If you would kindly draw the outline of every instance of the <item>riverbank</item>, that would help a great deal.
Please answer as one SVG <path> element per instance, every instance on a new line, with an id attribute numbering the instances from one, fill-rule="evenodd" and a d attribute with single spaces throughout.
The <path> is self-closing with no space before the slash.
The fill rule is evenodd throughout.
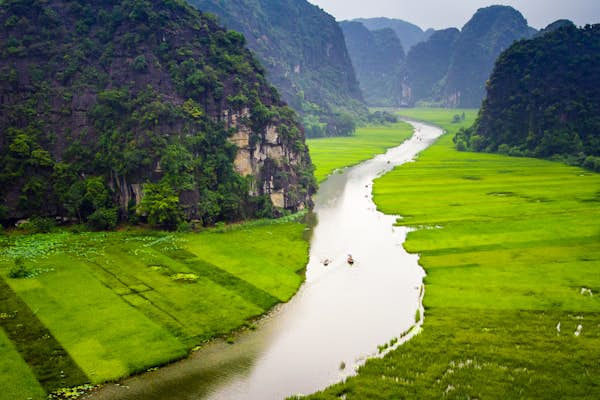
<path id="1" fill-rule="evenodd" d="M 398 146 L 412 135 L 412 127 L 403 122 L 381 126 L 358 127 L 354 135 L 346 137 L 336 137 L 312 139 L 306 140 L 310 151 L 311 158 L 316 168 L 315 173 L 318 182 L 322 182 L 334 171 L 352 166 L 369 159 L 379 154 L 383 154 L 389 149 Z"/>
<path id="2" fill-rule="evenodd" d="M 407 230 L 393 227 L 396 217 L 378 212 L 371 198 L 371 188 L 374 179 L 397 165 L 410 161 L 442 133 L 440 129 L 420 125 L 421 133 L 419 138 L 414 137 L 376 157 L 330 176 L 320 187 L 315 197 L 314 214 L 318 222 L 313 228 L 305 283 L 291 301 L 278 307 L 256 323 L 257 330 L 243 332 L 233 338 L 236 342 L 229 346 L 221 341 L 212 342 L 186 359 L 155 371 L 123 380 L 117 385 L 108 384 L 88 398 L 96 400 L 110 399 L 131 400 L 140 399 L 161 400 L 166 398 L 278 400 L 297 393 L 311 393 L 343 380 L 369 357 L 382 354 L 414 333 L 415 316 L 419 314 L 423 270 L 419 267 L 416 256 L 408 254 L 402 247 Z M 351 253 L 355 262 L 351 265 L 346 261 Z"/>
<path id="3" fill-rule="evenodd" d="M 427 271 L 423 333 L 383 358 L 368 361 L 357 376 L 310 397 L 314 399 L 339 399 L 447 398 L 600 398 L 600 363 L 600 275 L 597 270 L 600 263 L 600 175 L 553 162 L 488 154 L 456 152 L 452 144 L 452 135 L 462 124 L 451 124 L 453 117 L 462 111 L 444 110 L 402 110 L 403 116 L 430 121 L 450 132 L 419 157 L 417 162 L 404 165 L 375 182 L 375 202 L 382 211 L 405 216 L 398 224 L 418 229 L 409 234 L 405 247 L 411 252 L 421 254 L 420 263 Z M 465 124 L 471 124 L 474 113 L 466 112 Z"/>
<path id="4" fill-rule="evenodd" d="M 3 356 L 0 366 L 0 399 L 44 399 L 47 393 L 62 388 L 117 379 L 184 357 L 195 346 L 249 324 L 252 319 L 264 313 L 278 303 L 288 301 L 301 285 L 308 256 L 308 243 L 305 237 L 305 224 L 288 220 L 264 221 L 188 234 L 137 230 L 118 232 L 73 234 L 67 232 L 33 235 L 0 235 L 0 333 L 0 346 Z M 29 277 L 14 279 L 9 276 L 19 262 L 24 264 Z"/>

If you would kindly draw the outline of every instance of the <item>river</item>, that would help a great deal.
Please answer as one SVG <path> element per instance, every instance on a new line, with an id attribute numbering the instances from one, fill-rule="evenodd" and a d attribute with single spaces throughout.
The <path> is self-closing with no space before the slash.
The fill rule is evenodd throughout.
<path id="1" fill-rule="evenodd" d="M 315 198 L 315 212 L 318 222 L 314 228 L 305 283 L 291 301 L 276 308 L 257 323 L 257 330 L 240 333 L 233 344 L 216 341 L 193 353 L 189 358 L 157 370 L 127 379 L 118 384 L 108 384 L 87 398 L 94 399 L 196 399 L 226 400 L 237 399 L 262 400 L 279 399 L 298 394 L 310 394 L 342 380 L 353 373 L 367 358 L 378 354 L 378 346 L 388 342 L 415 324 L 415 313 L 421 306 L 421 289 L 424 272 L 418 264 L 418 257 L 407 253 L 402 247 L 408 228 L 393 226 L 398 216 L 385 215 L 378 211 L 372 200 L 372 184 L 374 179 L 396 166 L 410 161 L 440 136 L 442 131 L 438 128 L 411 121 L 416 133 L 403 144 L 359 165 L 334 174 L 322 184 Z M 352 266 L 346 262 L 350 253 L 355 261 Z"/>

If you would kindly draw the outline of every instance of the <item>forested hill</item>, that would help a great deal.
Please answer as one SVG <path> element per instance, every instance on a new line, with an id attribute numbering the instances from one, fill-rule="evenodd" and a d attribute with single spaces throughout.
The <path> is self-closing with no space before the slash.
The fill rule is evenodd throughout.
<path id="1" fill-rule="evenodd" d="M 191 4 L 202 10 L 216 14 L 228 28 L 241 32 L 246 36 L 249 46 L 257 55 L 268 71 L 268 78 L 282 93 L 283 98 L 296 110 L 301 113 L 308 136 L 343 135 L 350 133 L 353 129 L 352 119 L 355 115 L 366 116 L 367 112 L 344 41 L 342 33 L 334 18 L 319 8 L 303 0 L 189 0 Z"/>
<path id="2" fill-rule="evenodd" d="M 454 47 L 460 35 L 460 31 L 454 27 L 448 29 L 436 31 L 427 41 L 419 43 L 410 49 L 406 58 L 409 80 L 412 91 L 413 100 L 436 99 L 441 96 L 442 83 L 447 73 L 454 51 Z"/>
<path id="3" fill-rule="evenodd" d="M 418 26 L 404 20 L 380 17 L 381 18 L 362 18 L 354 19 L 353 21 L 362 23 L 366 28 L 372 31 L 388 28 L 394 30 L 400 41 L 405 51 L 407 52 L 414 46 L 419 43 L 427 40 L 436 30 L 430 29 L 424 31 Z"/>
<path id="4" fill-rule="evenodd" d="M 273 214 L 273 206 L 294 210 L 306 205 L 314 188 L 311 166 L 301 129 L 292 110 L 284 106 L 275 90 L 266 83 L 262 68 L 244 46 L 244 36 L 221 29 L 211 17 L 203 15 L 183 1 L 174 0 L 161 2 L 129 1 L 10 0 L 0 2 L 0 196 L 0 219 L 40 216 L 58 216 L 85 221 L 97 228 L 113 227 L 117 217 L 138 219 L 143 214 L 155 225 L 173 227 L 183 218 L 212 222 Z"/>
<path id="5" fill-rule="evenodd" d="M 372 106 L 406 106 L 410 101 L 410 89 L 407 84 L 407 76 L 404 53 L 401 43 L 393 30 L 388 28 L 379 30 L 369 31 L 363 24 L 353 21 L 343 21 L 339 23 L 344 33 L 346 43 L 365 101 Z"/>
<path id="6" fill-rule="evenodd" d="M 546 27 L 538 32 L 535 36 L 540 36 L 552 31 L 559 29 L 563 27 L 575 27 L 574 23 L 572 21 L 564 19 L 560 19 L 550 24 Z"/>
<path id="7" fill-rule="evenodd" d="M 511 45 L 516 40 L 532 37 L 536 31 L 528 26 L 527 22 L 520 12 L 509 6 L 492 6 L 485 8 L 479 9 L 467 24 L 463 27 L 455 45 L 451 62 L 449 66 L 443 91 L 443 102 L 447 105 L 453 107 L 467 107 L 476 108 L 480 106 L 485 93 L 485 84 L 491 73 L 496 59 L 500 53 Z"/>
<path id="8" fill-rule="evenodd" d="M 568 161 L 581 164 L 591 169 L 600 170 L 600 24 L 579 29 L 570 23 L 561 28 L 547 30 L 546 34 L 532 39 L 517 42 L 499 57 L 487 88 L 487 95 L 477 120 L 473 127 L 456 136 L 457 147 L 479 151 L 497 151 L 514 155 L 525 155 L 539 157 L 561 156 Z"/>

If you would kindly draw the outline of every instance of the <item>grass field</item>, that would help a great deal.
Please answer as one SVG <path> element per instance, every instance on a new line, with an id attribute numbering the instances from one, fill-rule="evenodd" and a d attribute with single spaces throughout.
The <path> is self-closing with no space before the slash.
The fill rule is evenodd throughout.
<path id="1" fill-rule="evenodd" d="M 388 149 L 399 145 L 413 134 L 409 124 L 401 122 L 387 126 L 365 127 L 358 128 L 354 136 L 343 137 L 311 139 L 307 140 L 313 162 L 316 167 L 315 175 L 319 183 L 336 170 L 354 165 L 371 158 L 378 154 L 384 153 Z"/>
<path id="2" fill-rule="evenodd" d="M 426 310 L 423 333 L 383 358 L 368 361 L 356 377 L 310 397 L 316 399 L 482 398 L 599 399 L 600 392 L 600 175 L 576 168 L 541 160 L 475 153 L 462 153 L 454 150 L 449 134 L 420 156 L 417 162 L 404 165 L 376 181 L 374 187 L 375 201 L 383 212 L 405 216 L 400 224 L 415 227 L 405 244 L 408 251 L 421 254 L 420 262 L 427 272 L 424 303 Z M 433 122 L 454 133 L 460 125 L 450 123 L 455 110 L 402 110 L 404 115 Z M 467 113 L 466 124 L 471 123 L 474 113 Z"/>
<path id="3" fill-rule="evenodd" d="M 33 398 L 44 398 L 45 392 L 38 382 L 34 374 L 22 358 L 10 340 L 0 328 L 0 353 L 2 357 L 0 364 L 0 386 L 3 390 L 0 394 L 0 398 L 24 399 Z"/>
<path id="4" fill-rule="evenodd" d="M 58 233 L 34 235 L 4 235 L 0 240 L 0 347 L 3 356 L 0 362 L 1 399 L 44 398 L 44 394 L 62 387 L 101 382 L 118 378 L 185 356 L 194 346 L 243 326 L 281 301 L 287 301 L 300 286 L 308 252 L 304 223 L 288 222 L 258 222 L 195 234 L 176 234 L 138 230 L 106 233 Z M 32 276 L 28 278 L 13 279 L 7 275 L 18 259 L 23 259 Z"/>

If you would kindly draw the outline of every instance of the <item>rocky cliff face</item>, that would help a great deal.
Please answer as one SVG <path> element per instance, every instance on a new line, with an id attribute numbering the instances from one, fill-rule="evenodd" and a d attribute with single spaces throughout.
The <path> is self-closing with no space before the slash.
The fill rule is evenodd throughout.
<path id="1" fill-rule="evenodd" d="M 293 189 L 299 187 L 300 178 L 297 171 L 306 168 L 306 154 L 298 149 L 289 144 L 280 132 L 278 125 L 271 121 L 259 134 L 257 138 L 251 127 L 244 123 L 251 118 L 251 112 L 247 107 L 239 112 L 224 111 L 223 117 L 228 127 L 234 131 L 229 140 L 236 145 L 237 151 L 234 163 L 235 171 L 243 177 L 253 177 L 250 188 L 251 195 L 256 196 L 267 194 L 275 207 L 285 209 L 300 210 L 311 205 L 310 199 Z"/>
<path id="2" fill-rule="evenodd" d="M 491 74 L 495 61 L 502 51 L 507 49 L 514 41 L 531 37 L 536 32 L 527 23 L 521 13 L 511 7 L 505 6 L 493 6 L 479 9 L 471 19 L 463 28 L 454 48 L 453 55 L 448 70 L 443 91 L 443 102 L 450 107 L 469 107 L 476 108 L 480 106 L 485 93 L 485 83 Z"/>
<path id="3" fill-rule="evenodd" d="M 518 40 L 532 37 L 537 31 L 528 26 L 524 17 L 516 10 L 507 6 L 493 6 L 479 9 L 461 31 L 455 28 L 438 31 L 432 34 L 428 40 L 417 44 L 408 52 L 407 59 L 410 86 L 413 90 L 413 101 L 451 107 L 480 107 L 484 95 L 486 82 L 489 77 L 496 59 L 502 51 Z"/>
<path id="4" fill-rule="evenodd" d="M 384 29 L 388 28 L 393 30 L 399 39 L 403 48 L 407 53 L 414 46 L 428 39 L 436 30 L 430 29 L 424 31 L 418 26 L 408 22 L 399 19 L 385 18 L 379 17 L 381 18 L 363 18 L 355 19 L 354 21 L 362 23 L 366 28 L 372 31 Z"/>
<path id="5" fill-rule="evenodd" d="M 401 43 L 393 30 L 388 28 L 379 30 L 370 31 L 363 24 L 353 21 L 343 21 L 339 23 L 344 33 L 347 47 L 355 69 L 366 103 L 372 106 L 407 106 L 411 100 L 411 91 L 407 81 L 407 74 L 404 53 Z"/>
<path id="6" fill-rule="evenodd" d="M 265 214 L 272 204 L 293 211 L 307 206 L 315 187 L 311 163 L 304 142 L 304 135 L 294 113 L 279 98 L 277 93 L 265 80 L 262 68 L 245 47 L 243 35 L 221 29 L 213 19 L 198 12 L 184 2 L 77 1 L 59 0 L 45 1 L 15 0 L 0 3 L 0 156 L 0 218 L 16 218 L 34 215 L 68 215 L 84 219 L 100 210 L 118 207 L 122 216 L 127 216 L 141 200 L 146 183 L 160 183 L 168 186 L 178 197 L 183 213 L 189 218 L 198 218 L 208 223 Z"/>
<path id="7" fill-rule="evenodd" d="M 439 93 L 450 64 L 456 41 L 460 35 L 460 31 L 454 27 L 449 29 L 436 31 L 427 41 L 416 44 L 408 53 L 407 58 L 407 66 L 409 77 L 409 81 L 411 86 L 414 99 L 432 101 L 439 97 Z"/>
<path id="8" fill-rule="evenodd" d="M 342 33 L 334 18 L 305 0 L 188 0 L 191 4 L 203 11 L 214 13 L 227 28 L 243 33 L 248 43 L 268 72 L 267 76 L 270 82 L 280 90 L 283 98 L 289 105 L 303 116 L 304 123 L 311 136 L 336 135 L 344 131 L 344 115 L 366 115 L 367 111 L 346 48 Z"/>

